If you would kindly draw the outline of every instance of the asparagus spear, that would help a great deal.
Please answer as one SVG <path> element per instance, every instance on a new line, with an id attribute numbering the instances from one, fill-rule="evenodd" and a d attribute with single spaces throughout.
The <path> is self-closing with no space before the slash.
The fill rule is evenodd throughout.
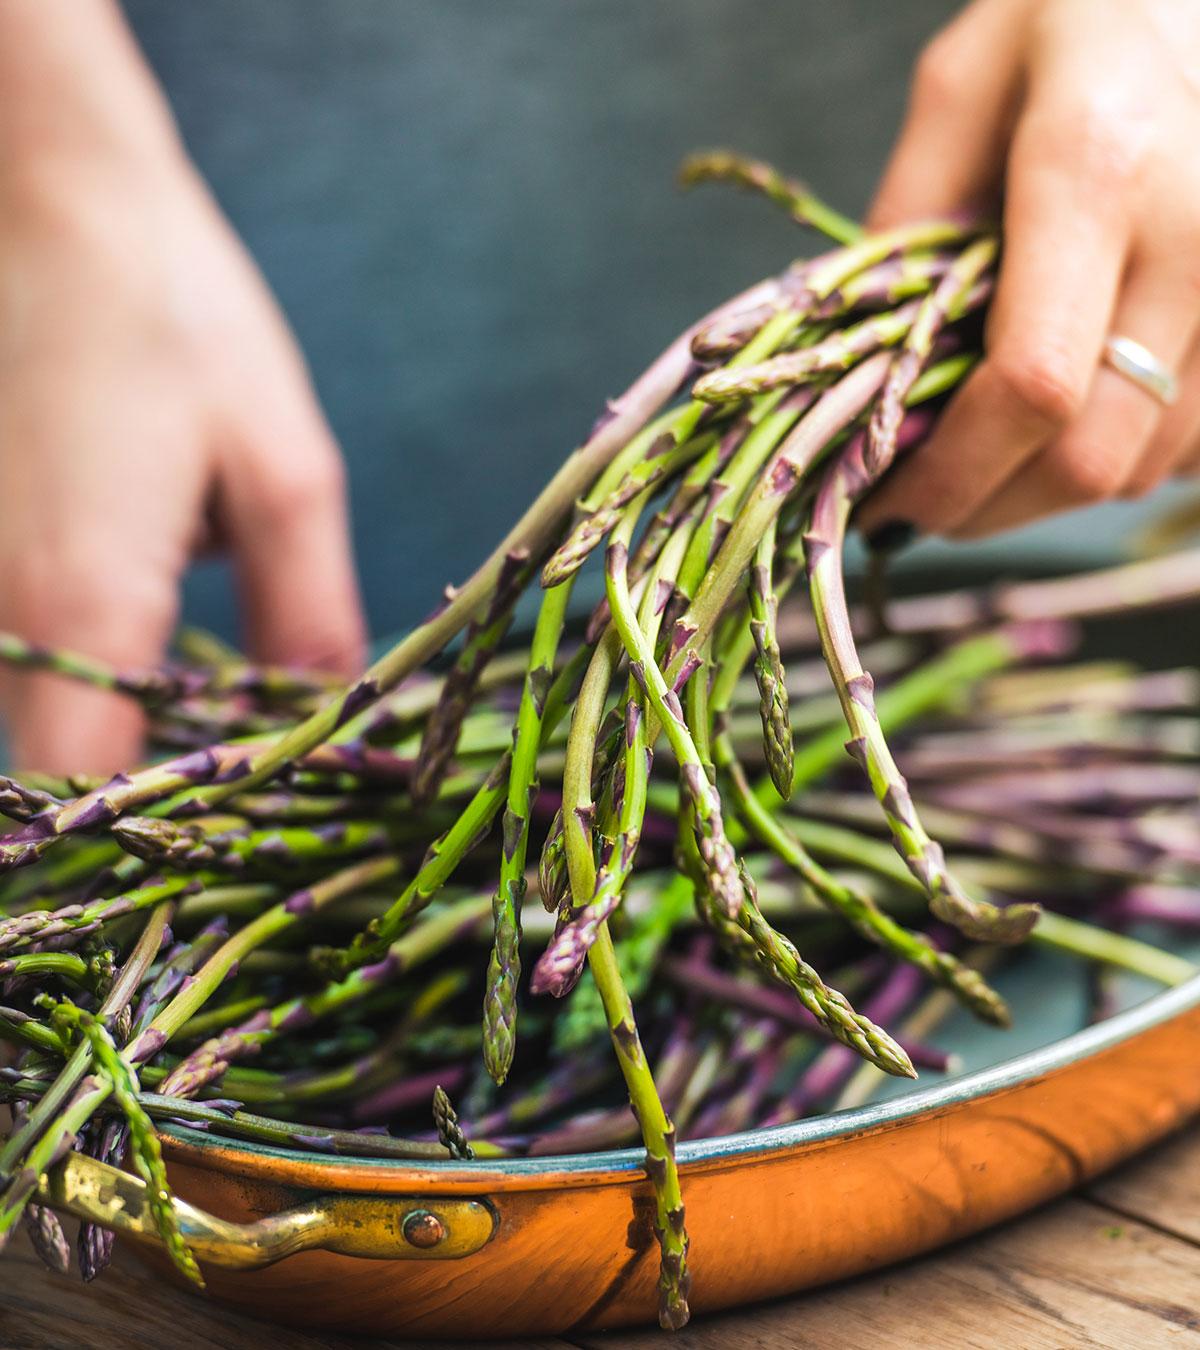
<path id="1" fill-rule="evenodd" d="M 776 541 L 776 522 L 772 521 L 762 538 L 750 575 L 749 594 L 750 628 L 756 651 L 754 671 L 759 694 L 763 735 L 768 771 L 776 791 L 785 800 L 791 795 L 794 764 L 794 745 L 790 718 L 787 685 L 776 629 L 778 600 L 772 588 L 772 572 Z"/>
<path id="2" fill-rule="evenodd" d="M 438 1084 L 433 1093 L 433 1113 L 439 1141 L 453 1159 L 470 1160 L 475 1156 L 444 1088 Z"/>
<path id="3" fill-rule="evenodd" d="M 444 681 L 438 702 L 426 720 L 411 787 L 414 802 L 426 806 L 433 799 L 448 768 L 458 742 L 461 727 L 469 711 L 482 674 L 508 631 L 516 603 L 532 571 L 528 549 L 518 549 L 507 555 L 496 581 L 495 590 L 483 616 L 473 621 L 468 629 L 462 651 Z"/>
<path id="4" fill-rule="evenodd" d="M 845 602 L 841 555 L 851 506 L 872 478 L 866 462 L 866 437 L 859 434 L 829 470 L 815 500 L 806 542 L 812 597 L 822 643 L 851 735 L 846 751 L 859 762 L 887 818 L 897 850 L 927 891 L 933 913 L 978 940 L 1020 942 L 1038 920 L 1038 907 L 1026 904 L 1000 909 L 990 903 L 970 899 L 947 870 L 942 850 L 925 832 L 904 779 L 888 747 L 876 709 L 873 678 L 861 668 Z"/>
<path id="5" fill-rule="evenodd" d="M 60 1003 L 52 1011 L 52 1021 L 78 1032 L 86 1039 L 99 1070 L 106 1076 L 115 1099 L 125 1117 L 129 1132 L 131 1153 L 137 1170 L 147 1185 L 151 1209 L 159 1236 L 176 1269 L 198 1287 L 204 1288 L 204 1280 L 182 1233 L 172 1200 L 158 1138 L 153 1125 L 138 1099 L 139 1086 L 136 1075 L 119 1051 L 106 1027 L 93 1015 L 69 1003 Z"/>
<path id="6" fill-rule="evenodd" d="M 680 768 L 681 780 L 695 818 L 697 844 L 704 867 L 705 883 L 716 910 L 737 921 L 753 942 L 763 964 L 796 991 L 798 997 L 831 1032 L 889 1071 L 911 1077 L 914 1071 L 903 1052 L 878 1028 L 860 1018 L 840 993 L 828 987 L 783 935 L 773 930 L 761 914 L 752 882 L 738 863 L 725 835 L 719 795 L 710 780 L 682 714 L 677 694 L 668 687 L 635 617 L 625 579 L 626 556 L 624 543 L 616 539 L 609 545 L 608 595 L 615 623 L 631 659 L 631 667 L 659 718 Z"/>
<path id="7" fill-rule="evenodd" d="M 513 734 L 513 748 L 503 825 L 503 844 L 499 882 L 493 905 L 494 935 L 484 1002 L 483 1040 L 485 1064 L 494 1082 L 503 1083 L 510 1071 L 515 1047 L 516 993 L 520 975 L 520 909 L 526 889 L 525 868 L 532 808 L 537 789 L 537 755 L 542 739 L 546 704 L 572 587 L 570 580 L 548 590 L 543 600 L 531 646 L 529 664 Z"/>
<path id="8" fill-rule="evenodd" d="M 680 167 L 679 178 L 682 186 L 689 187 L 705 181 L 725 181 L 762 194 L 784 208 L 798 224 L 815 228 L 841 243 L 849 243 L 859 239 L 863 231 L 856 223 L 834 211 L 823 202 L 805 184 L 781 174 L 769 164 L 724 150 L 713 150 L 689 156 Z"/>

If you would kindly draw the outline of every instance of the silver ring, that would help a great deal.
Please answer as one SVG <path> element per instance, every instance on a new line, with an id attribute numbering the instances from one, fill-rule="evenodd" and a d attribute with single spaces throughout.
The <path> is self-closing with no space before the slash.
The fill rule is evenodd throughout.
<path id="1" fill-rule="evenodd" d="M 1127 337 L 1113 334 L 1105 342 L 1104 358 L 1108 365 L 1127 378 L 1164 405 L 1172 405 L 1178 397 L 1178 382 L 1175 376 L 1155 355 L 1139 342 Z"/>

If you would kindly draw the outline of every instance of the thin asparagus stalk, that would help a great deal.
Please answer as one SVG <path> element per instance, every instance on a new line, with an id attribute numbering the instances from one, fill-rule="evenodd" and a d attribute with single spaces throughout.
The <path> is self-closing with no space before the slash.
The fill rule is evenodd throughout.
<path id="1" fill-rule="evenodd" d="M 702 375 L 693 388 L 693 396 L 716 405 L 803 383 L 818 375 L 847 370 L 863 358 L 904 341 L 921 311 L 923 301 L 913 300 L 895 309 L 865 318 L 805 348 L 781 354 L 742 368 L 728 366 Z"/>
<path id="2" fill-rule="evenodd" d="M 680 769 L 681 779 L 694 811 L 698 845 L 705 867 L 706 882 L 715 904 L 731 918 L 740 913 L 744 899 L 736 858 L 726 839 L 719 796 L 707 776 L 702 759 L 686 724 L 677 691 L 669 688 L 636 618 L 627 582 L 627 545 L 614 538 L 607 551 L 606 589 L 615 627 L 629 656 L 631 673 L 643 688 L 662 725 Z"/>
<path id="3" fill-rule="evenodd" d="M 48 1268 L 61 1275 L 67 1274 L 70 1268 L 71 1252 L 70 1245 L 60 1221 L 54 1211 L 43 1205 L 30 1202 L 25 1209 L 23 1217 L 26 1230 L 35 1252 Z"/>
<path id="4" fill-rule="evenodd" d="M 794 764 L 794 744 L 790 718 L 787 683 L 776 630 L 778 600 L 772 585 L 773 560 L 776 546 L 776 522 L 772 521 L 762 538 L 750 575 L 749 594 L 750 629 L 756 652 L 754 671 L 759 697 L 764 746 L 769 775 L 777 792 L 785 800 L 791 795 Z"/>
<path id="5" fill-rule="evenodd" d="M 692 909 L 693 885 L 689 876 L 673 873 L 659 886 L 655 885 L 654 902 L 632 919 L 630 929 L 614 942 L 619 967 L 631 999 L 636 1000 L 648 990 L 654 978 L 660 957 L 671 937 Z M 563 1052 L 572 1052 L 592 1043 L 605 1029 L 604 1013 L 594 982 L 579 984 L 555 1025 L 555 1046 Z"/>
<path id="6" fill-rule="evenodd" d="M 1033 943 L 1145 975 L 1169 986 L 1181 983 L 1197 972 L 1192 963 L 1119 933 L 1108 932 L 1094 925 L 1043 910 L 1042 918 L 1029 936 Z M 903 888 L 925 893 L 923 885 L 889 845 L 845 829 L 797 819 L 792 826 L 810 849 L 843 858 L 852 857 L 859 864 L 887 878 Z M 1028 885 L 1028 878 L 1018 877 L 1022 885 Z"/>
<path id="7" fill-rule="evenodd" d="M 511 751 L 503 754 L 450 829 L 431 844 L 418 871 L 395 902 L 346 948 L 322 953 L 322 963 L 330 973 L 342 972 L 379 957 L 389 944 L 433 898 L 465 856 L 486 835 L 505 800 L 511 765 Z M 585 647 L 569 659 L 549 689 L 542 713 L 543 738 L 552 734 L 566 709 L 570 694 L 589 653 Z"/>
<path id="8" fill-rule="evenodd" d="M 665 673 L 669 684 L 673 684 L 690 660 L 694 646 L 710 635 L 741 579 L 769 523 L 778 516 L 807 473 L 841 431 L 861 413 L 878 390 L 886 373 L 886 356 L 871 357 L 851 371 L 816 402 L 778 446 L 734 520 L 713 563 L 685 613 L 675 623 L 670 638 L 670 663 Z M 651 745 L 655 736 L 647 733 Z"/>
<path id="9" fill-rule="evenodd" d="M 885 912 L 864 892 L 837 879 L 808 853 L 798 838 L 767 811 L 757 799 L 725 738 L 718 736 L 719 762 L 729 779 L 740 816 L 753 833 L 802 878 L 823 903 L 842 915 L 859 933 L 900 960 L 914 965 L 937 983 L 948 988 L 982 1020 L 1005 1027 L 1012 1021 L 1007 1005 L 977 971 L 959 961 L 953 954 L 938 949 L 920 934 L 906 928 Z"/>
<path id="10" fill-rule="evenodd" d="M 516 603 L 532 571 L 528 551 L 523 549 L 507 554 L 495 584 L 495 590 L 483 616 L 471 623 L 461 652 L 444 681 L 438 702 L 426 720 L 412 782 L 412 796 L 417 805 L 428 805 L 433 799 L 445 775 L 457 746 L 462 725 L 471 707 L 482 673 L 502 642 L 511 623 Z"/>
<path id="11" fill-rule="evenodd" d="M 941 848 L 927 834 L 916 811 L 907 784 L 893 758 L 876 709 L 873 679 L 861 666 L 845 602 L 842 549 L 851 508 L 863 487 L 872 480 L 865 461 L 866 437 L 860 434 L 830 469 L 816 497 L 806 539 L 811 590 L 822 646 L 834 680 L 851 738 L 845 749 L 859 762 L 887 818 L 897 850 L 925 888 L 933 913 L 977 940 L 1011 942 L 1023 940 L 1037 921 L 1039 910 L 1035 905 L 1014 905 L 1002 910 L 987 902 L 970 900 L 948 871 Z"/>
<path id="12" fill-rule="evenodd" d="M 591 512 L 583 516 L 543 569 L 542 583 L 548 590 L 573 576 L 620 519 L 626 507 L 650 488 L 671 477 L 712 447 L 715 442 L 711 435 L 703 435 L 678 443 L 669 430 L 652 444 L 646 458 L 633 466 L 614 490 Z"/>
<path id="13" fill-rule="evenodd" d="M 53 1210 L 40 1204 L 30 1203 L 25 1208 L 23 1219 L 26 1232 L 35 1253 L 47 1267 L 59 1274 L 66 1274 L 70 1266 L 71 1249 L 60 1220 Z M 24 1102 L 18 1102 L 13 1105 L 13 1117 L 19 1122 L 28 1111 Z"/>
<path id="14" fill-rule="evenodd" d="M 513 735 L 513 748 L 503 823 L 503 844 L 499 882 L 493 905 L 494 936 L 484 1000 L 483 1039 L 485 1065 L 492 1079 L 500 1085 L 507 1077 L 513 1060 L 517 1014 L 516 995 L 521 969 L 519 945 L 521 932 L 520 911 L 526 889 L 525 870 L 532 807 L 537 790 L 537 755 L 542 740 L 545 708 L 572 587 L 570 580 L 546 591 L 531 644 L 529 665 Z"/>
<path id="15" fill-rule="evenodd" d="M 680 167 L 679 179 L 682 186 L 689 187 L 708 181 L 724 181 L 762 194 L 785 209 L 798 224 L 815 228 L 842 244 L 852 243 L 862 237 L 862 229 L 858 224 L 830 208 L 805 185 L 793 178 L 783 176 L 769 164 L 724 150 L 713 150 L 689 156 Z"/>
<path id="16" fill-rule="evenodd" d="M 278 1035 L 296 1033 L 338 1010 L 367 998 L 422 962 L 429 959 L 466 932 L 473 932 L 489 905 L 478 896 L 452 904 L 390 945 L 381 961 L 357 968 L 341 980 L 330 980 L 315 991 L 288 999 L 211 1038 L 178 1063 L 161 1086 L 167 1095 L 190 1097 L 222 1077 L 233 1060 L 257 1051 Z M 239 944 L 235 936 L 154 1019 L 129 1052 L 134 1063 L 142 1061 L 178 1032 L 217 984 L 231 960 L 230 950 L 241 951 L 248 945 L 245 939 Z M 343 893 L 364 883 L 361 876 L 348 879 L 343 875 L 336 883 Z M 317 897 L 320 904 L 331 900 L 332 883 Z"/>
<path id="17" fill-rule="evenodd" d="M 86 1042 L 79 1045 L 34 1106 L 12 1132 L 0 1152 L 0 1181 L 7 1182 L 0 1194 L 0 1250 L 5 1245 L 41 1174 L 70 1146 L 75 1137 L 113 1088 L 88 1072 L 92 1057 L 92 1049 Z M 172 912 L 172 901 L 166 900 L 150 913 L 141 934 L 110 987 L 97 1015 L 100 1022 L 115 1018 L 127 1007 L 159 950 Z"/>
<path id="18" fill-rule="evenodd" d="M 194 821 L 182 824 L 146 817 L 126 817 L 114 823 L 111 831 L 125 849 L 149 862 L 184 868 L 208 867 L 220 871 L 243 872 L 249 864 L 262 863 L 285 868 L 298 866 L 314 861 L 335 861 L 388 848 L 393 842 L 394 835 L 386 826 L 370 821 L 334 821 L 311 826 L 288 825 L 266 829 L 247 829 L 239 822 L 229 829 L 227 817 L 213 817 L 211 825 Z"/>
<path id="19" fill-rule="evenodd" d="M 864 459 L 868 479 L 873 483 L 889 467 L 896 453 L 907 400 L 913 386 L 929 361 L 938 333 L 945 324 L 959 318 L 989 295 L 989 287 L 980 280 L 994 262 L 998 251 L 998 240 L 985 237 L 968 246 L 951 265 L 935 287 L 918 305 L 902 349 L 893 362 L 886 381 L 870 417 Z"/>
<path id="20" fill-rule="evenodd" d="M 611 779 L 613 798 L 609 812 L 613 833 L 589 903 L 565 914 L 552 942 L 539 961 L 533 981 L 534 992 L 552 992 L 560 996 L 574 986 L 588 949 L 603 923 L 609 919 L 619 905 L 633 867 L 645 817 L 648 783 L 653 757 L 645 739 L 645 697 L 632 673 L 626 689 L 622 761 L 613 768 Z M 657 638 L 669 592 L 683 563 L 694 516 L 682 520 L 646 577 L 637 619 L 647 646 L 652 647 Z M 635 503 L 613 532 L 613 542 L 628 549 L 639 509 Z"/>
<path id="21" fill-rule="evenodd" d="M 36 910 L 0 921 L 0 952 L 7 952 L 70 933 L 81 934 L 115 918 L 155 906 L 163 899 L 195 893 L 200 889 L 200 881 L 187 877 L 174 877 L 126 893 L 84 905 L 74 904 L 52 911 Z"/>
<path id="22" fill-rule="evenodd" d="M 442 1086 L 438 1085 L 434 1090 L 433 1099 L 433 1114 L 439 1141 L 453 1159 L 469 1160 L 475 1157 L 474 1151 L 466 1136 L 445 1090 Z"/>
<path id="23" fill-rule="evenodd" d="M 135 1166 L 147 1185 L 151 1209 L 159 1236 L 175 1268 L 197 1287 L 204 1288 L 204 1280 L 180 1229 L 178 1217 L 172 1201 L 159 1141 L 151 1121 L 138 1100 L 139 1086 L 136 1075 L 119 1051 L 103 1023 L 91 1014 L 71 1004 L 61 1002 L 53 1011 L 52 1020 L 81 1034 L 90 1048 L 98 1069 L 105 1075 L 128 1126 L 131 1152 Z"/>
<path id="24" fill-rule="evenodd" d="M 1140 846 L 1119 837 L 1121 825 L 1129 822 L 1103 820 L 1095 838 L 1066 829 L 1055 829 L 1055 822 L 1042 814 L 1030 818 L 1028 826 L 991 812 L 979 815 L 938 806 L 924 806 L 921 814 L 942 841 L 955 848 L 986 851 L 1031 862 L 1081 868 L 1102 877 L 1138 878 L 1145 875 L 1147 868 L 1162 859 L 1164 849 L 1141 840 Z M 808 793 L 799 805 L 808 813 L 873 831 L 878 821 L 878 812 L 872 799 L 831 793 Z"/>
<path id="25" fill-rule="evenodd" d="M 907 299 L 924 294 L 945 271 L 951 260 L 947 253 L 912 251 L 878 263 L 849 278 L 813 307 L 812 314 L 815 319 L 833 319 L 856 310 L 890 309 Z M 701 361 L 723 360 L 742 348 L 774 313 L 789 303 L 789 295 L 801 294 L 805 265 L 795 266 L 781 279 L 784 295 L 774 303 L 768 302 L 718 321 L 696 335 L 691 346 L 694 354 Z"/>
<path id="26" fill-rule="evenodd" d="M 561 806 L 556 812 L 544 842 L 538 869 L 538 884 L 543 906 L 548 913 L 554 914 L 562 907 L 569 892 L 569 878 L 566 864 L 564 819 Z"/>
<path id="27" fill-rule="evenodd" d="M 625 576 L 626 557 L 624 544 L 615 538 L 609 546 L 607 593 L 615 624 L 630 657 L 631 668 L 656 712 L 676 758 L 697 828 L 696 842 L 704 865 L 705 883 L 715 908 L 737 922 L 754 942 L 761 959 L 776 976 L 791 986 L 805 1005 L 836 1036 L 893 1072 L 912 1077 L 911 1063 L 885 1033 L 859 1017 L 841 994 L 826 985 L 787 939 L 770 927 L 759 910 L 753 884 L 738 863 L 725 835 L 719 798 L 683 717 L 677 694 L 669 689 L 633 612 Z"/>
<path id="28" fill-rule="evenodd" d="M 59 809 L 62 804 L 60 798 L 35 786 L 20 783 L 12 778 L 0 774 L 0 814 L 15 820 L 27 822 L 45 811 Z"/>
<path id="29" fill-rule="evenodd" d="M 1086 572 L 1074 576 L 1028 581 L 981 591 L 958 591 L 894 601 L 889 610 L 889 624 L 895 633 L 948 631 L 984 624 L 1091 618 L 1179 604 L 1200 597 L 1200 548 L 1158 558 Z"/>
<path id="30" fill-rule="evenodd" d="M 831 1046 L 824 1050 L 808 1068 L 794 1089 L 770 1115 L 769 1122 L 774 1125 L 806 1115 L 820 1102 L 832 1097 L 857 1070 L 858 1062 L 842 1046 Z M 921 984 L 921 974 L 912 966 L 900 966 L 891 972 L 864 1003 L 864 1007 L 874 1019 L 890 1023 L 899 1018 L 918 996 Z"/>
<path id="31" fill-rule="evenodd" d="M 660 1249 L 659 1320 L 664 1329 L 679 1330 L 690 1316 L 687 1300 L 691 1282 L 684 1206 L 675 1156 L 676 1129 L 664 1110 L 641 1042 L 630 1001 L 623 984 L 606 922 L 588 952 L 588 963 L 602 999 L 616 1056 L 629 1093 L 630 1103 L 646 1149 L 646 1170 L 654 1188 L 656 1205 L 655 1230 Z"/>
<path id="32" fill-rule="evenodd" d="M 25 640 L 13 633 L 0 632 L 0 661 L 21 669 L 49 671 L 107 691 L 123 693 L 150 705 L 161 703 L 175 693 L 178 684 L 165 670 L 119 670 L 100 661 L 66 650 L 47 648 Z"/>

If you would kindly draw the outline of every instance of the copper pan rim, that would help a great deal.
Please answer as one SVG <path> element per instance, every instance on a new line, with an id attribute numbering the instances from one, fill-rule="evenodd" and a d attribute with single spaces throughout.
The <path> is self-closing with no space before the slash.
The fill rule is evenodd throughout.
<path id="1" fill-rule="evenodd" d="M 1001 1063 L 873 1104 L 769 1128 L 679 1143 L 677 1154 L 682 1171 L 694 1173 L 752 1161 L 809 1146 L 834 1143 L 869 1131 L 874 1132 L 1013 1090 L 1063 1071 L 1200 1007 L 1200 973 L 1178 986 L 1160 993 L 1097 1024 Z M 620 1185 L 644 1175 L 644 1153 L 636 1148 L 572 1155 L 494 1160 L 429 1162 L 340 1155 L 213 1138 L 183 1125 L 167 1125 L 161 1130 L 169 1153 L 185 1162 L 309 1185 L 374 1185 L 383 1190 L 429 1187 L 462 1194 L 531 1191 L 575 1185 Z"/>

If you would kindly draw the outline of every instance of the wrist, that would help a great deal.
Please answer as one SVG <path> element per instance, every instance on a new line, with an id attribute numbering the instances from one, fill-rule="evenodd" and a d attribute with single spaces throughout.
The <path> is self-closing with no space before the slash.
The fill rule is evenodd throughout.
<path id="1" fill-rule="evenodd" d="M 0 191 L 21 190 L 75 171 L 122 169 L 154 173 L 178 164 L 186 158 L 168 106 L 125 25 L 114 0 L 6 0 L 0 7 Z"/>

